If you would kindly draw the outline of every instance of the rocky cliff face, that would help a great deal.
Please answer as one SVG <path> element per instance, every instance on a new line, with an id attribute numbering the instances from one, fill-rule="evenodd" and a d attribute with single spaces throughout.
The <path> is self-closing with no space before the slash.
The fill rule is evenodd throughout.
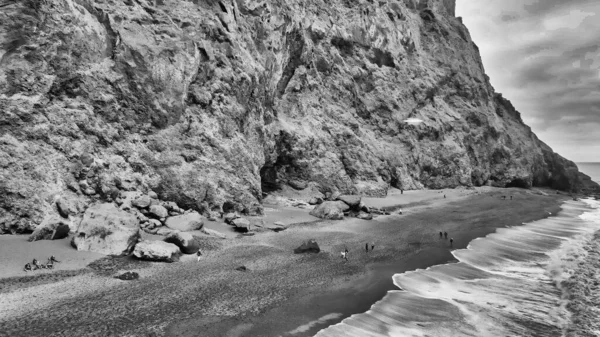
<path id="1" fill-rule="evenodd" d="M 546 185 L 565 190 L 581 189 L 582 183 L 576 166 L 551 151 L 523 123 L 518 112 L 490 86 L 476 46 L 459 18 L 454 17 L 454 0 L 261 0 L 95 0 L 0 0 L 0 226 L 0 232 L 29 230 L 56 211 L 56 199 L 69 199 L 80 212 L 93 201 L 114 199 L 122 191 L 155 191 L 162 200 L 176 201 L 180 207 L 205 211 L 231 207 L 246 213 L 260 213 L 263 193 L 287 183 L 300 188 L 308 184 L 321 190 L 384 196 L 390 186 L 406 189 L 435 188 L 476 185 L 519 186 Z M 407 118 L 419 118 L 424 122 L 414 126 L 403 122 Z"/>

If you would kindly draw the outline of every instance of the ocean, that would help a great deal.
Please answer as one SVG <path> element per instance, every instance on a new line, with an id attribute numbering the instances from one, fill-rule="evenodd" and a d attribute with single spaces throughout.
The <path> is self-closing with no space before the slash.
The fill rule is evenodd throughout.
<path id="1" fill-rule="evenodd" d="M 576 163 L 580 171 L 586 174 L 592 178 L 592 180 L 600 184 L 600 163 L 596 162 L 583 162 L 581 163 Z"/>
<path id="2" fill-rule="evenodd" d="M 600 239 L 600 202 L 589 199 L 581 201 L 566 201 L 558 215 L 519 226 L 499 229 L 493 234 L 472 241 L 467 248 L 453 251 L 457 262 L 394 275 L 393 280 L 399 290 L 390 291 L 367 312 L 354 315 L 317 333 L 316 337 L 345 336 L 492 336 L 600 336 Z"/>

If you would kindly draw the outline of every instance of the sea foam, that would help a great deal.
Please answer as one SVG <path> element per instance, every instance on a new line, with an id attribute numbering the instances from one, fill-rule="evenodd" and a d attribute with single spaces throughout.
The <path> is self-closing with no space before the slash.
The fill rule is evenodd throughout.
<path id="1" fill-rule="evenodd" d="M 472 241 L 466 249 L 456 250 L 452 252 L 459 262 L 393 275 L 394 282 L 400 290 L 391 291 L 365 313 L 354 315 L 333 326 L 319 332 L 316 336 L 539 336 L 566 336 L 569 331 L 594 331 L 593 322 L 585 322 L 587 317 L 595 317 L 587 302 L 595 300 L 590 294 L 590 286 L 582 286 L 581 271 L 593 250 L 590 245 L 599 244 L 600 234 L 593 235 L 600 227 L 600 203 L 592 200 L 580 202 L 571 201 L 563 203 L 561 212 L 556 216 L 515 227 L 498 229 L 496 233 Z M 595 254 L 597 265 L 600 268 L 600 254 Z"/>

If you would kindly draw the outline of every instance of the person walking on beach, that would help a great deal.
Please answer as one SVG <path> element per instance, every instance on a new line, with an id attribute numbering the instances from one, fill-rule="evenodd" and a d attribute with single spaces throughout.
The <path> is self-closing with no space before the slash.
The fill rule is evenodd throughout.
<path id="1" fill-rule="evenodd" d="M 369 248 L 368 243 L 366 243 L 365 246 L 366 251 L 368 254 Z"/>
<path id="2" fill-rule="evenodd" d="M 199 262 L 201 258 L 202 254 L 201 250 L 199 249 L 197 253 L 197 261 Z"/>
<path id="3" fill-rule="evenodd" d="M 371 245 L 371 251 L 375 250 L 374 249 L 375 244 L 373 242 Z"/>
<path id="4" fill-rule="evenodd" d="M 440 240 L 443 236 L 443 233 L 441 231 L 439 232 Z"/>
<path id="5" fill-rule="evenodd" d="M 453 238 L 450 238 L 450 245 L 452 248 L 453 244 Z"/>
<path id="6" fill-rule="evenodd" d="M 446 196 L 444 193 L 444 198 L 445 200 Z"/>
<path id="7" fill-rule="evenodd" d="M 446 232 L 444 232 L 445 239 L 447 239 L 448 233 Z"/>

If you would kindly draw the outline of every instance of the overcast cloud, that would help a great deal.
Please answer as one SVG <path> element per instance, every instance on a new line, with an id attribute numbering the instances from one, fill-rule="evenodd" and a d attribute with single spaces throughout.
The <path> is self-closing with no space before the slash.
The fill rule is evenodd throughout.
<path id="1" fill-rule="evenodd" d="M 524 120 L 542 140 L 563 156 L 577 162 L 593 161 L 600 162 L 600 0 L 457 0 L 457 15 L 462 17 L 481 53 L 485 69 L 495 89 L 509 99 L 521 113 Z"/>

